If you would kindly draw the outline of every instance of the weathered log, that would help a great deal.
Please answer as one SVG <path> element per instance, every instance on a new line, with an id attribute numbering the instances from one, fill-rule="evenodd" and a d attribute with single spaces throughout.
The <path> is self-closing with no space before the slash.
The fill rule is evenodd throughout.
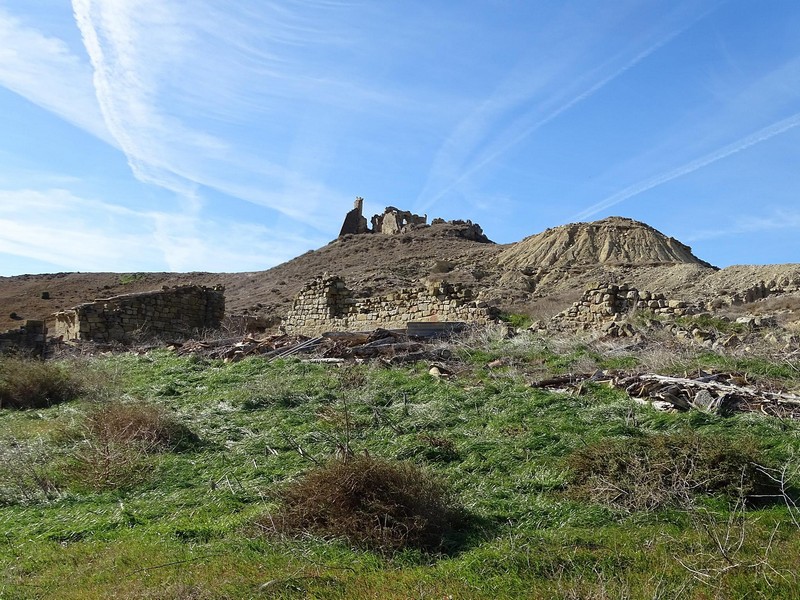
<path id="1" fill-rule="evenodd" d="M 758 399 L 759 398 L 773 400 L 783 404 L 800 406 L 800 396 L 783 392 L 772 392 L 743 386 L 685 378 L 679 378 L 653 374 L 641 374 L 627 380 L 635 378 L 644 381 L 652 381 L 670 385 L 676 385 L 693 389 L 704 389 L 710 392 L 727 393 Z"/>

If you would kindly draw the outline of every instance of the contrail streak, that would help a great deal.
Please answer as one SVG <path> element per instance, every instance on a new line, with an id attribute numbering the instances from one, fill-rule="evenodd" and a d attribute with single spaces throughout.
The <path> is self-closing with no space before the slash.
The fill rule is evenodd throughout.
<path id="1" fill-rule="evenodd" d="M 677 168 L 632 185 L 595 204 L 574 216 L 575 220 L 583 220 L 624 201 L 675 179 L 691 173 L 711 164 L 792 129 L 800 124 L 800 112 L 775 123 L 737 141 L 723 147 L 713 152 Z"/>
<path id="2" fill-rule="evenodd" d="M 591 97 L 607 85 L 624 74 L 688 29 L 714 9 L 709 9 L 686 25 L 669 33 L 636 55 L 614 72 L 599 80 L 565 103 L 531 125 L 525 128 L 499 147 L 469 167 L 456 178 L 423 204 L 424 208 L 428 208 L 461 183 L 506 152 L 511 148 L 576 105 Z"/>
<path id="3" fill-rule="evenodd" d="M 454 188 L 524 139 L 577 104 L 589 98 L 609 83 L 629 70 L 666 43 L 672 39 L 683 30 L 670 35 L 637 55 L 614 73 L 600 80 L 546 116 L 523 130 L 513 137 L 499 148 L 468 168 L 463 173 L 424 204 L 425 209 L 429 207 Z"/>

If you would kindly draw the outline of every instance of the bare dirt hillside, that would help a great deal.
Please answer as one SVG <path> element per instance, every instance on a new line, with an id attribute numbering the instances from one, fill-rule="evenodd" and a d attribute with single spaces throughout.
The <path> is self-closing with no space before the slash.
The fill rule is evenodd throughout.
<path id="1" fill-rule="evenodd" d="M 693 255 L 689 247 L 643 223 L 617 216 L 592 223 L 577 223 L 554 228 L 507 246 L 475 241 L 468 224 L 450 223 L 409 227 L 404 233 L 347 235 L 266 271 L 239 273 L 63 273 L 0 278 L 0 330 L 17 327 L 22 319 L 42 319 L 59 310 L 99 298 L 184 284 L 225 285 L 228 313 L 278 317 L 285 314 L 294 296 L 307 281 L 326 272 L 344 277 L 351 289 L 362 296 L 375 295 L 415 285 L 424 280 L 441 279 L 467 284 L 479 293 L 479 297 L 514 312 L 528 312 L 538 318 L 550 316 L 570 305 L 593 282 L 629 283 L 640 289 L 663 292 L 672 297 L 689 300 L 752 294 L 800 291 L 800 265 L 737 266 L 719 270 Z"/>
<path id="2" fill-rule="evenodd" d="M 646 224 L 622 217 L 610 217 L 599 221 L 588 223 L 574 223 L 550 229 L 514 244 L 499 255 L 498 260 L 505 268 L 530 269 L 574 268 L 581 266 L 591 267 L 598 265 L 653 265 L 696 264 L 708 267 L 712 266 L 693 255 L 690 247 L 673 238 L 665 235 Z"/>
<path id="3" fill-rule="evenodd" d="M 476 288 L 494 264 L 493 257 L 506 246 L 469 240 L 471 228 L 465 225 L 443 223 L 421 228 L 412 228 L 407 233 L 395 235 L 374 234 L 348 235 L 268 270 L 257 272 L 229 273 L 65 273 L 0 277 L 0 330 L 18 327 L 22 319 L 43 319 L 56 311 L 95 299 L 183 284 L 225 285 L 227 313 L 269 316 L 285 314 L 293 298 L 306 282 L 325 272 L 343 276 L 354 291 L 363 295 L 378 294 L 402 287 L 412 286 L 427 276 L 459 280 Z M 47 292 L 51 299 L 42 299 L 43 292 Z M 10 319 L 11 313 L 16 313 L 18 320 Z"/>

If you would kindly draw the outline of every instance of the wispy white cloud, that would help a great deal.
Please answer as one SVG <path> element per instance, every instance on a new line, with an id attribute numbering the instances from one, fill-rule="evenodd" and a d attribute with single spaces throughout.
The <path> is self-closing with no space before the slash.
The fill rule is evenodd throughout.
<path id="1" fill-rule="evenodd" d="M 199 186 L 206 186 L 226 194 L 274 209 L 300 222 L 320 228 L 327 226 L 336 211 L 332 201 L 338 195 L 306 173 L 296 172 L 286 166 L 252 154 L 242 140 L 229 140 L 224 133 L 212 134 L 208 114 L 219 114 L 214 107 L 222 105 L 217 90 L 230 83 L 234 94 L 255 100 L 261 91 L 248 86 L 253 82 L 226 80 L 229 72 L 247 73 L 240 68 L 225 69 L 220 57 L 249 61 L 251 57 L 237 52 L 238 45 L 231 41 L 231 32 L 221 34 L 224 24 L 237 30 L 229 18 L 213 25 L 206 14 L 218 14 L 210 4 L 197 1 L 182 6 L 151 0 L 131 4 L 98 0 L 73 0 L 74 14 L 94 70 L 94 87 L 108 127 L 124 152 L 136 177 L 142 181 L 155 184 L 187 197 L 196 197 Z M 175 107 L 194 105 L 193 112 L 177 117 Z M 217 73 L 223 82 L 210 80 L 208 73 Z M 218 68 L 209 70 L 207 62 L 216 64 Z M 203 124 L 195 125 L 190 116 Z"/>
<path id="2" fill-rule="evenodd" d="M 180 271 L 226 271 L 259 270 L 289 259 L 311 246 L 320 244 L 322 240 L 305 238 L 301 235 L 263 226 L 204 220 L 189 207 L 187 211 L 138 211 L 113 204 L 77 196 L 67 189 L 42 189 L 0 190 L 0 253 L 36 259 L 70 270 L 93 271 L 159 270 Z"/>
<path id="3" fill-rule="evenodd" d="M 772 124 L 736 141 L 678 167 L 634 184 L 596 203 L 575 215 L 574 219 L 583 220 L 609 208 L 652 189 L 699 170 L 721 160 L 788 131 L 800 125 L 800 112 Z"/>
<path id="4" fill-rule="evenodd" d="M 161 79 L 168 76 L 169 60 L 179 63 L 186 52 L 187 37 L 183 32 L 178 18 L 167 3 L 145 0 L 135 5 L 101 0 L 73 0 L 74 14 L 94 71 L 93 79 L 95 92 L 108 128 L 124 152 L 135 175 L 142 181 L 159 185 L 183 195 L 194 195 L 196 184 L 181 175 L 171 163 L 172 155 L 194 148 L 196 152 L 216 152 L 224 148 L 222 141 L 186 127 L 177 119 L 168 116 L 158 108 L 157 101 Z M 152 42 L 157 39 L 160 43 L 158 52 Z"/>
<path id="5" fill-rule="evenodd" d="M 0 6 L 0 84 L 41 107 L 58 115 L 70 123 L 111 144 L 116 143 L 106 127 L 92 85 L 92 70 L 90 64 L 73 52 L 63 40 L 48 36 L 29 26 Z"/>
<path id="6" fill-rule="evenodd" d="M 143 234 L 128 234 L 128 227 L 135 231 L 146 231 L 146 220 L 135 212 L 121 207 L 80 198 L 64 189 L 28 190 L 0 190 L 0 252 L 32 258 L 73 270 L 114 270 L 141 263 L 157 264 L 163 260 L 156 246 L 151 243 L 144 243 Z"/>

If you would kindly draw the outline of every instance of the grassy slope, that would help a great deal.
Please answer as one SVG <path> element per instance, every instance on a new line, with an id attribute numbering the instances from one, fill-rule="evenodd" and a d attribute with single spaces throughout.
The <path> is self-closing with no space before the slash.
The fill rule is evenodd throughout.
<path id="1" fill-rule="evenodd" d="M 799 424 L 745 414 L 726 419 L 697 413 L 673 415 L 658 413 L 605 388 L 590 388 L 582 395 L 555 394 L 526 387 L 526 372 L 562 371 L 587 360 L 586 348 L 556 353 L 541 344 L 515 344 L 462 351 L 465 369 L 449 381 L 428 376 L 426 365 L 391 370 L 368 366 L 340 369 L 296 362 L 266 362 L 255 358 L 231 365 L 163 354 L 113 356 L 85 367 L 100 372 L 121 397 L 144 399 L 167 407 L 203 439 L 201 448 L 146 457 L 147 480 L 123 490 L 91 491 L 70 480 L 68 464 L 82 444 L 79 423 L 91 403 L 86 400 L 30 412 L 0 411 L 0 436 L 5 452 L 0 470 L 0 598 L 235 598 L 258 597 L 414 598 L 606 598 L 800 598 L 800 530 L 783 506 L 739 512 L 712 498 L 697 510 L 630 514 L 572 500 L 563 490 L 568 479 L 561 460 L 571 450 L 605 437 L 629 437 L 684 429 L 758 437 L 775 463 L 798 465 Z M 351 549 L 341 542 L 310 539 L 267 540 L 252 522 L 276 507 L 276 489 L 314 466 L 296 448 L 322 462 L 345 444 L 374 456 L 416 462 L 451 483 L 472 515 L 472 527 L 449 556 L 431 557 L 409 552 L 389 558 Z M 50 500 L 22 480 L 34 469 L 45 470 L 62 484 L 60 495 Z M 753 362 L 765 375 L 795 382 L 797 364 L 775 371 Z M 480 365 L 499 355 L 513 357 L 511 367 L 490 372 Z M 706 365 L 730 360 L 707 354 L 698 359 Z M 636 363 L 635 357 L 616 357 L 613 364 Z"/>

